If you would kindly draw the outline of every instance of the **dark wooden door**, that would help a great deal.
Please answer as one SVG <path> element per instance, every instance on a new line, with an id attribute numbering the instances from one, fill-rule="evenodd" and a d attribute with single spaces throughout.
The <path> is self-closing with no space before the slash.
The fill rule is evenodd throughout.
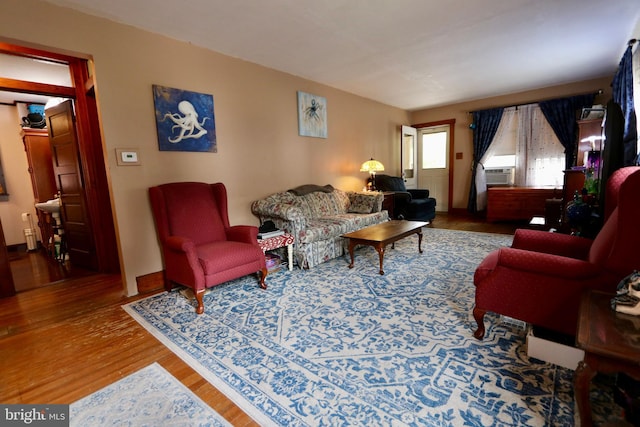
<path id="1" fill-rule="evenodd" d="M 0 223 L 0 297 L 6 297 L 16 295 L 14 284 L 14 282 L 9 262 L 8 253 L 5 240 L 1 222 Z"/>
<path id="2" fill-rule="evenodd" d="M 34 195 L 35 202 L 45 202 L 56 197 L 57 190 L 55 177 L 53 171 L 53 167 L 50 144 L 47 130 L 43 129 L 25 129 L 23 131 L 23 138 Z"/>
<path id="3" fill-rule="evenodd" d="M 88 213 L 84 190 L 82 171 L 79 154 L 76 127 L 72 101 L 69 100 L 46 110 L 46 115 L 52 155 L 54 173 L 61 198 L 61 212 L 67 248 L 72 265 L 97 271 L 98 265 L 95 244 Z"/>

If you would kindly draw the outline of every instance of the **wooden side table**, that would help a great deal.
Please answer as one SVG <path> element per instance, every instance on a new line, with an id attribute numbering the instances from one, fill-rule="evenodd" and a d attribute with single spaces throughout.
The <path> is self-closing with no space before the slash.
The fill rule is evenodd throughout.
<path id="1" fill-rule="evenodd" d="M 580 309 L 576 339 L 577 346 L 585 351 L 584 360 L 579 364 L 574 376 L 574 388 L 576 400 L 582 427 L 592 426 L 592 418 L 589 397 L 589 389 L 591 381 L 597 372 L 606 373 L 624 372 L 636 380 L 640 380 L 640 317 L 626 314 L 618 313 L 611 308 L 610 301 L 613 295 L 596 291 L 588 291 L 582 297 Z"/>
<path id="2" fill-rule="evenodd" d="M 395 205 L 395 193 L 393 192 L 383 192 L 384 197 L 382 206 L 382 210 L 386 210 L 388 211 L 389 219 L 395 219 L 395 215 L 394 211 Z"/>
<path id="3" fill-rule="evenodd" d="M 259 239 L 258 243 L 264 254 L 267 250 L 272 250 L 287 246 L 288 268 L 290 272 L 293 268 L 293 250 L 294 236 L 288 233 L 278 236 L 272 237 L 265 239 Z"/>

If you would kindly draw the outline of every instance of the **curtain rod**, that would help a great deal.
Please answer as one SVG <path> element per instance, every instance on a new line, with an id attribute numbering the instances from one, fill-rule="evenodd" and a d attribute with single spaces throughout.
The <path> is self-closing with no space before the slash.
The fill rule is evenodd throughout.
<path id="1" fill-rule="evenodd" d="M 538 101 L 534 101 L 530 102 L 517 104 L 513 105 L 498 107 L 485 108 L 480 110 L 476 110 L 470 111 L 466 114 L 473 114 L 474 112 L 481 111 L 489 109 L 498 108 L 507 108 L 516 107 L 542 102 L 547 100 L 539 100 Z M 567 98 L 573 96 L 587 95 L 593 93 L 596 95 L 600 95 L 604 93 L 602 89 L 599 89 L 595 92 L 591 92 L 584 94 L 567 96 Z M 563 97 L 559 97 L 561 98 L 556 98 L 546 99 L 548 100 L 565 98 Z"/>

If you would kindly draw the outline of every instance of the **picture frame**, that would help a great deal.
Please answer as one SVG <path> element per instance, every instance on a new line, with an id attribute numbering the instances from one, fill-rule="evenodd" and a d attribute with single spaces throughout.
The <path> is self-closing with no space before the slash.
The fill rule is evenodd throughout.
<path id="1" fill-rule="evenodd" d="M 217 152 L 217 144 L 213 95 L 200 93 L 157 85 L 153 85 L 153 94 L 159 151 L 172 151 Z"/>
<path id="2" fill-rule="evenodd" d="M 301 91 L 297 91 L 298 109 L 298 119 L 299 135 L 320 138 L 327 138 L 327 103 L 326 98 Z"/>

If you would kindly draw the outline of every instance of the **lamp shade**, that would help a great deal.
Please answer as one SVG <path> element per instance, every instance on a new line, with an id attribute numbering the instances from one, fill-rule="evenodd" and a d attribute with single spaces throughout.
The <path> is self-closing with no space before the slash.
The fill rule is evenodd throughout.
<path id="1" fill-rule="evenodd" d="M 371 158 L 369 161 L 364 162 L 361 166 L 360 171 L 363 172 L 374 172 L 384 171 L 384 167 L 382 163 Z"/>

